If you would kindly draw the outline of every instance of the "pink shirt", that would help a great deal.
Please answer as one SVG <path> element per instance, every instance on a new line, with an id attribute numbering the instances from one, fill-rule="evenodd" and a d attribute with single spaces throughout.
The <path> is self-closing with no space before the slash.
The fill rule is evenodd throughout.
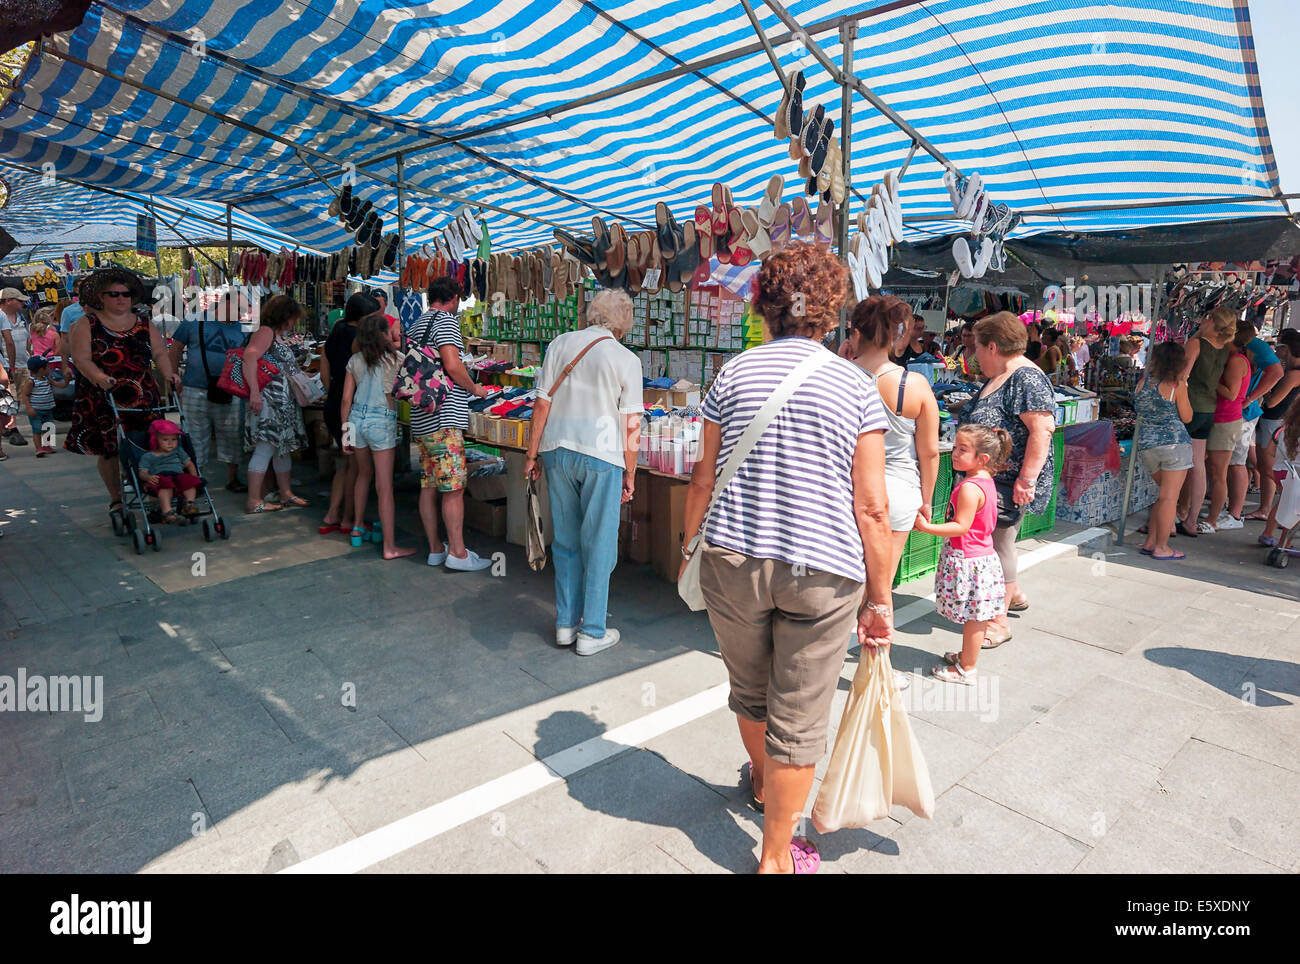
<path id="1" fill-rule="evenodd" d="M 980 488 L 985 497 L 983 506 L 977 511 L 969 531 L 964 535 L 950 538 L 949 543 L 953 549 L 961 551 L 966 559 L 993 554 L 994 550 L 992 535 L 997 519 L 997 497 L 993 479 L 983 477 L 970 477 L 959 483 L 953 492 L 950 501 L 951 513 L 955 515 L 959 492 L 963 485 L 973 484 Z"/>
<path id="2" fill-rule="evenodd" d="M 30 354 L 48 357 L 57 353 L 59 342 L 59 333 L 50 327 L 44 335 L 37 336 L 33 335 L 30 340 Z"/>
<path id="3" fill-rule="evenodd" d="M 1250 372 L 1249 359 L 1247 359 L 1247 370 L 1241 381 L 1241 385 L 1237 394 L 1234 399 L 1226 399 L 1220 396 L 1217 400 L 1214 418 L 1214 423 L 1224 423 L 1237 421 L 1243 419 L 1243 404 L 1247 394 L 1250 378 Z M 1247 358 L 1244 353 L 1238 353 L 1235 357 Z"/>

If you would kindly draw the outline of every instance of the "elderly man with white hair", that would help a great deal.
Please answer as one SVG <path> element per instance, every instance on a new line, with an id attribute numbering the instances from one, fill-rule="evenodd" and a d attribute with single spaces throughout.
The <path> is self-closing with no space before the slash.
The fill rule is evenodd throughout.
<path id="1" fill-rule="evenodd" d="M 618 643 L 621 634 L 606 624 L 609 579 L 617 560 L 620 503 L 633 497 L 642 408 L 642 370 L 635 354 L 619 343 L 632 326 L 632 302 L 623 291 L 602 290 L 594 296 L 586 311 L 587 328 L 559 335 L 548 348 L 537 384 L 538 392 L 525 474 L 536 478 L 538 453 L 547 474 L 552 515 L 557 614 L 556 641 L 559 646 L 574 644 L 578 655 L 591 656 Z"/>

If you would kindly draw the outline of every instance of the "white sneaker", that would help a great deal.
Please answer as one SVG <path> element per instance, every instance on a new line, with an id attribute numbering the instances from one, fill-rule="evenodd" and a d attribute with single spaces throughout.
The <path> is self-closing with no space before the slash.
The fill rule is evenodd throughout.
<path id="1" fill-rule="evenodd" d="M 579 656 L 591 656 L 612 647 L 620 641 L 620 632 L 616 629 L 607 627 L 604 637 L 595 638 L 582 633 L 577 635 L 576 651 Z"/>
<path id="2" fill-rule="evenodd" d="M 1220 516 L 1216 522 L 1216 527 L 1220 530 L 1232 530 L 1244 528 L 1244 523 L 1241 519 L 1237 519 L 1226 512 Z"/>
<path id="3" fill-rule="evenodd" d="M 493 562 L 481 558 L 473 550 L 468 550 L 465 558 L 459 558 L 448 554 L 444 564 L 447 569 L 455 571 L 479 571 L 490 568 Z"/>
<path id="4" fill-rule="evenodd" d="M 447 559 L 448 553 L 446 546 L 442 552 L 430 552 L 427 557 L 427 564 L 430 566 L 442 566 Z"/>
<path id="5" fill-rule="evenodd" d="M 558 646 L 565 647 L 573 644 L 578 632 L 577 627 L 556 627 L 556 642 Z"/>

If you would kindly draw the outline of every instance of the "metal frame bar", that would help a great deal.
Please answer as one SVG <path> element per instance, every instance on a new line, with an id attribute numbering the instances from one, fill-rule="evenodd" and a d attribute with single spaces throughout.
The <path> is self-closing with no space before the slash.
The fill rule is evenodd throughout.
<path id="1" fill-rule="evenodd" d="M 1113 211 L 1140 210 L 1156 208 L 1241 203 L 1265 203 L 1290 199 L 1300 199 L 1300 192 L 1278 196 L 1272 194 L 1259 196 L 1234 196 L 1126 203 L 1086 206 L 1062 207 L 1050 209 L 1032 209 L 1018 212 L 1023 217 L 1054 217 L 1060 214 L 1078 214 Z M 908 223 L 919 223 L 933 221 L 959 220 L 956 215 L 938 214 L 913 216 L 903 219 Z"/>
<path id="2" fill-rule="evenodd" d="M 841 70 L 788 12 L 778 0 L 763 0 L 766 6 L 797 36 L 802 40 L 809 51 L 822 66 L 830 72 L 837 82 L 850 84 L 887 119 L 906 134 L 940 164 L 960 175 L 960 170 L 927 139 L 851 72 Z"/>

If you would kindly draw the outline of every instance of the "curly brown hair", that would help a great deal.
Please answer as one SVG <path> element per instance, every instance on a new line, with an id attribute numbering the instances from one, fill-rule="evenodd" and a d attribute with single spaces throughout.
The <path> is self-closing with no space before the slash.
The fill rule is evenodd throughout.
<path id="1" fill-rule="evenodd" d="M 857 304 L 852 312 L 851 325 L 860 335 L 864 342 L 882 348 L 890 344 L 899 333 L 900 326 L 912 324 L 912 311 L 909 305 L 893 295 L 875 295 L 867 298 Z"/>
<path id="2" fill-rule="evenodd" d="M 759 270 L 755 284 L 754 308 L 762 316 L 772 338 L 794 335 L 819 338 L 838 323 L 840 310 L 847 297 L 848 270 L 830 251 L 810 243 L 794 243 L 768 258 Z"/>
<path id="3" fill-rule="evenodd" d="M 125 285 L 131 293 L 131 306 L 144 302 L 145 294 L 143 282 L 135 272 L 122 268 L 111 267 L 96 270 L 84 277 L 78 284 L 79 299 L 83 306 L 97 310 L 103 310 L 102 293 L 112 285 L 119 284 Z"/>

